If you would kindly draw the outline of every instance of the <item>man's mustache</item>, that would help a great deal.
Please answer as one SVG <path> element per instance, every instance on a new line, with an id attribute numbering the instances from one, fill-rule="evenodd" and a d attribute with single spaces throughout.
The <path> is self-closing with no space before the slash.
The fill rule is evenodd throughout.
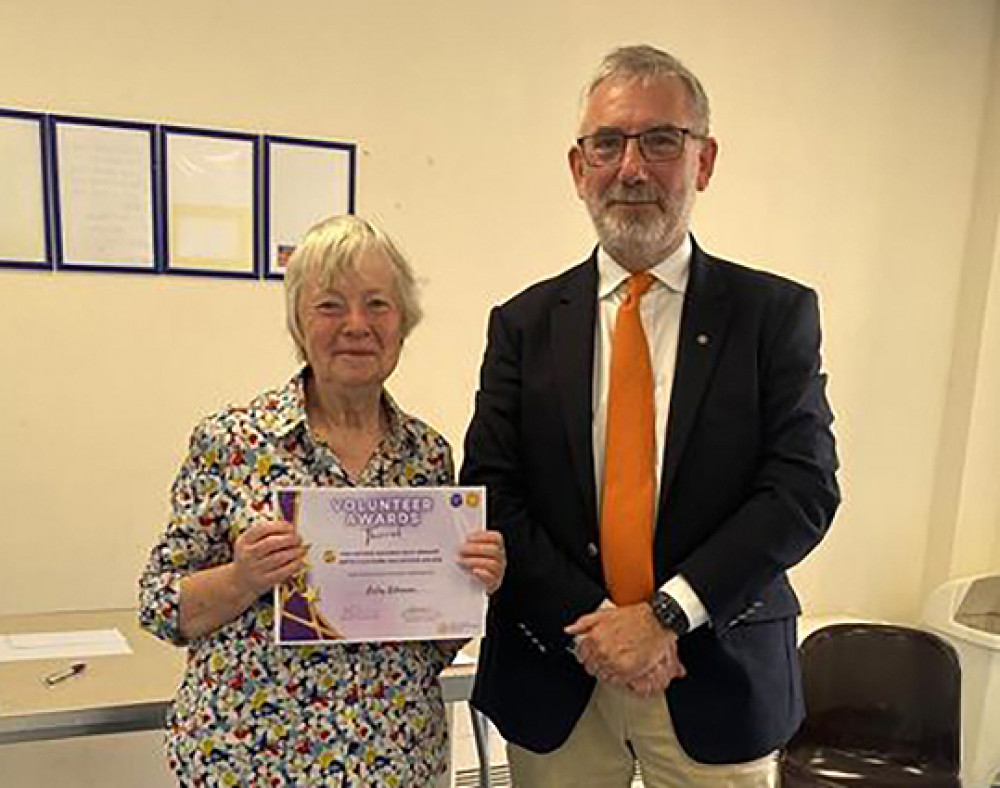
<path id="1" fill-rule="evenodd" d="M 660 204 L 662 196 L 657 188 L 648 185 L 630 187 L 624 186 L 614 187 L 604 194 L 604 204 L 616 203 L 635 204 L 652 202 Z"/>

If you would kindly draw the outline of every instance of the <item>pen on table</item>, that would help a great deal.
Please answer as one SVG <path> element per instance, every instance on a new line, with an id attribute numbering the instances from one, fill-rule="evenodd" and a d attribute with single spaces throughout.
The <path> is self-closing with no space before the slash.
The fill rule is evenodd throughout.
<path id="1" fill-rule="evenodd" d="M 54 686 L 54 685 L 72 677 L 81 674 L 86 668 L 86 663 L 82 662 L 75 662 L 65 669 L 46 675 L 43 679 L 44 683 L 49 686 Z"/>

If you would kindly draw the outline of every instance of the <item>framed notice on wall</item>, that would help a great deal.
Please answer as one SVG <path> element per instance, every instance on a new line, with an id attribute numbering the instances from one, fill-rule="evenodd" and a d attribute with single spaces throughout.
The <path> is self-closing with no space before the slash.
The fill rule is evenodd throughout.
<path id="1" fill-rule="evenodd" d="M 251 134 L 184 128 L 164 127 L 162 136 L 163 190 L 165 209 L 165 269 L 167 273 L 199 274 L 232 277 L 258 277 L 257 174 L 258 138 Z"/>
<path id="2" fill-rule="evenodd" d="M 55 261 L 58 268 L 74 269 L 155 272 L 158 267 L 156 205 L 154 173 L 154 127 L 148 124 L 81 118 L 53 117 L 52 132 L 55 234 Z"/>
<path id="3" fill-rule="evenodd" d="M 49 244 L 50 216 L 46 194 L 47 169 L 46 148 L 47 129 L 43 115 L 0 109 L 0 220 L 0 265 L 33 268 L 51 268 L 51 256 Z"/>
<path id="4" fill-rule="evenodd" d="M 264 235 L 265 275 L 270 278 L 282 278 L 289 257 L 307 230 L 318 221 L 335 214 L 353 213 L 355 209 L 355 186 L 356 146 L 352 144 L 267 136 L 264 141 L 264 182 L 265 216 Z"/>
<path id="5" fill-rule="evenodd" d="M 158 124 L 0 108 L 0 267 L 164 274 L 190 274 L 239 278 L 283 279 L 288 260 L 308 229 L 329 216 L 355 213 L 357 172 L 357 143 Z"/>

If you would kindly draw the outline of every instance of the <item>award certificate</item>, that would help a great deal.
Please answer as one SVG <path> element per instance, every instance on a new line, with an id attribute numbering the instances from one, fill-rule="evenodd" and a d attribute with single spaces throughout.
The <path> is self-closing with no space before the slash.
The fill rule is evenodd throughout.
<path id="1" fill-rule="evenodd" d="M 277 490 L 275 500 L 284 519 L 294 524 L 308 547 L 305 571 L 275 588 L 275 629 L 278 644 L 299 644 L 469 638 L 483 634 L 486 596 L 480 583 L 457 562 L 458 550 L 468 533 L 485 528 L 485 489 L 481 487 L 416 487 L 408 488 L 310 488 Z"/>

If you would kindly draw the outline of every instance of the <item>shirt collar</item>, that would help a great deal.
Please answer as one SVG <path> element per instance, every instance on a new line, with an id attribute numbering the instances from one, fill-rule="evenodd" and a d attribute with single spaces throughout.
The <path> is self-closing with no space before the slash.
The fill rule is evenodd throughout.
<path id="1" fill-rule="evenodd" d="M 308 365 L 303 365 L 288 383 L 268 396 L 270 407 L 263 409 L 261 426 L 270 431 L 277 437 L 285 437 L 298 428 L 307 429 L 306 402 L 306 381 L 309 370 Z M 405 440 L 411 441 L 420 439 L 415 426 L 387 391 L 382 391 L 382 402 L 387 414 L 389 426 L 389 441 L 396 446 Z"/>
<path id="2" fill-rule="evenodd" d="M 683 241 L 673 253 L 649 269 L 657 281 L 676 293 L 684 293 L 689 279 L 690 265 L 693 252 L 693 246 L 690 236 L 685 234 Z M 625 280 L 630 276 L 630 272 L 620 265 L 603 247 L 599 247 L 597 258 L 598 274 L 598 298 L 603 299 L 614 293 Z"/>

